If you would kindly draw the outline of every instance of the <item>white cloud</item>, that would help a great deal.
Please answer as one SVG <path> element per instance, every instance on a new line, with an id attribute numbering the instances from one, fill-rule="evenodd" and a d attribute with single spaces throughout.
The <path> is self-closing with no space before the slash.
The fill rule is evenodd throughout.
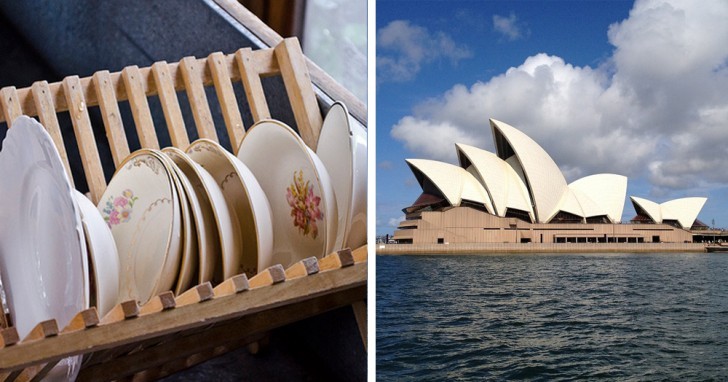
<path id="1" fill-rule="evenodd" d="M 471 137 L 469 133 L 452 124 L 448 121 L 440 122 L 434 122 L 427 120 L 407 116 L 400 120 L 392 129 L 391 133 L 394 138 L 404 141 L 407 148 L 412 151 L 424 154 L 429 158 L 454 162 L 455 156 L 455 143 L 464 143 L 475 145 L 479 143 L 477 139 Z M 437 141 L 437 145 L 432 143 Z"/>
<path id="2" fill-rule="evenodd" d="M 515 14 L 511 13 L 508 17 L 497 15 L 493 15 L 493 27 L 495 31 L 501 34 L 505 38 L 510 41 L 514 41 L 527 36 L 530 32 L 524 23 L 519 22 Z"/>
<path id="3" fill-rule="evenodd" d="M 404 220 L 405 220 L 405 216 L 403 215 L 396 218 L 390 218 L 388 221 L 388 225 L 391 227 L 398 227 L 399 223 Z"/>
<path id="4" fill-rule="evenodd" d="M 548 151 L 570 180 L 596 172 L 613 172 L 631 176 L 646 176 L 654 187 L 680 189 L 728 181 L 728 137 L 728 39 L 728 2 L 712 2 L 637 0 L 627 20 L 611 25 L 607 32 L 610 41 L 615 47 L 613 56 L 597 67 L 571 65 L 559 57 L 540 53 L 527 58 L 522 64 L 486 82 L 478 82 L 469 86 L 458 84 L 438 98 L 423 102 L 393 127 L 392 136 L 418 155 L 435 159 L 454 159 L 453 142 L 469 143 L 492 150 L 491 134 L 487 118 L 496 118 L 523 130 Z"/>
<path id="5" fill-rule="evenodd" d="M 392 169 L 394 166 L 393 162 L 388 160 L 384 160 L 384 161 L 379 162 L 378 167 L 379 169 L 388 170 Z"/>
<path id="6" fill-rule="evenodd" d="M 422 65 L 440 59 L 447 59 L 455 66 L 460 60 L 473 56 L 467 47 L 455 43 L 450 36 L 442 32 L 431 32 L 424 27 L 413 25 L 407 20 L 394 20 L 377 32 L 377 62 L 378 80 L 383 81 L 402 82 L 412 80 L 419 72 Z"/>

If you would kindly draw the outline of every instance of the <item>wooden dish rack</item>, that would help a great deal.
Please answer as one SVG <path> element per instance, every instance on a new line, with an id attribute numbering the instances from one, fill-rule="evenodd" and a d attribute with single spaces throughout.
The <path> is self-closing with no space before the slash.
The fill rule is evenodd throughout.
<path id="1" fill-rule="evenodd" d="M 307 258 L 287 268 L 277 265 L 264 270 L 249 279 L 245 274 L 232 277 L 217 285 L 208 282 L 195 286 L 176 297 L 171 291 L 160 294 L 141 306 L 135 301 L 123 301 L 101 318 L 94 307 L 80 312 L 62 329 L 54 319 L 40 323 L 22 340 L 13 326 L 0 330 L 0 381 L 33 381 L 42 379 L 60 359 L 83 353 L 84 359 L 78 380 L 153 380 L 247 344 L 254 344 L 269 330 L 343 306 L 351 305 L 366 347 L 367 246 L 352 250 L 342 249 L 321 259 Z M 185 57 L 177 63 L 156 62 L 150 67 L 129 66 L 118 72 L 99 71 L 88 77 L 68 76 L 58 83 L 37 82 L 27 88 L 3 87 L 0 91 L 0 122 L 5 121 L 12 129 L 12 121 L 20 115 L 37 116 L 52 138 L 69 175 L 73 179 L 57 114 L 69 111 L 91 199 L 96 203 L 105 190 L 106 182 L 88 107 L 99 106 L 115 168 L 130 152 L 118 103 L 128 100 L 141 147 L 160 149 L 147 97 L 158 96 L 172 145 L 185 150 L 190 143 L 177 96 L 177 91 L 186 91 L 199 137 L 219 141 L 204 88 L 214 86 L 231 144 L 235 151 L 245 132 L 238 101 L 233 90 L 233 82 L 241 81 L 254 122 L 270 117 L 261 77 L 281 75 L 299 133 L 308 146 L 315 150 L 323 118 L 312 86 L 305 58 L 296 38 L 288 38 L 272 48 L 256 50 L 244 47 L 233 54 L 212 53 L 206 58 Z"/>

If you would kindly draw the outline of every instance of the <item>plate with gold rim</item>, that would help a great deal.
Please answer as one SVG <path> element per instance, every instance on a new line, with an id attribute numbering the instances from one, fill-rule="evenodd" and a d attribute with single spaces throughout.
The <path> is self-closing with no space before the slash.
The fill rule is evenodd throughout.
<path id="1" fill-rule="evenodd" d="M 197 282 L 202 283 L 208 281 L 222 281 L 222 257 L 234 256 L 233 239 L 234 232 L 229 209 L 220 188 L 210 174 L 201 166 L 195 162 L 183 151 L 174 147 L 169 147 L 162 150 L 177 166 L 191 184 L 199 206 L 199 214 L 196 221 L 201 230 L 197 234 L 204 239 L 199 240 L 198 269 L 199 267 Z M 216 267 L 219 274 L 215 275 Z"/>
<path id="2" fill-rule="evenodd" d="M 233 221 L 237 234 L 237 242 L 240 249 L 236 257 L 224 260 L 223 268 L 224 278 L 228 278 L 237 274 L 244 273 L 250 277 L 270 265 L 273 243 L 273 236 L 271 226 L 271 215 L 269 203 L 257 179 L 247 167 L 234 156 L 217 143 L 206 139 L 198 139 L 189 146 L 187 154 L 209 172 L 221 188 L 230 209 L 235 217 Z"/>
<path id="3" fill-rule="evenodd" d="M 322 257 L 330 252 L 335 244 L 338 216 L 334 190 L 325 168 L 314 152 L 307 147 L 295 131 L 283 123 L 275 120 L 262 120 L 251 127 L 241 141 L 237 156 L 252 172 L 258 180 L 269 201 L 271 209 L 274 241 L 272 263 L 288 266 L 304 258 L 313 256 Z"/>
<path id="4" fill-rule="evenodd" d="M 178 194 L 171 175 L 163 161 L 151 150 L 141 149 L 134 152 L 120 164 L 100 200 L 97 207 L 112 231 L 118 249 L 120 270 L 119 302 L 132 299 L 145 303 L 155 295 L 172 289 L 177 276 L 182 247 L 181 212 Z"/>
<path id="5" fill-rule="evenodd" d="M 176 165 L 166 154 L 159 150 L 149 150 L 154 154 L 163 162 L 172 179 L 174 185 L 176 189 L 179 200 L 181 215 L 181 246 L 178 272 L 175 283 L 172 289 L 176 296 L 187 290 L 192 284 L 197 272 L 198 264 L 198 235 L 193 207 L 191 186 L 189 182 Z"/>

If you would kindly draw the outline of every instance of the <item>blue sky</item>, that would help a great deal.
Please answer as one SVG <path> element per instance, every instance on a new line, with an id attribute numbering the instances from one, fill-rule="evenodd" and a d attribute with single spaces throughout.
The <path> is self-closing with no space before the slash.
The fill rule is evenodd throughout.
<path id="1" fill-rule="evenodd" d="M 467 143 L 493 151 L 488 118 L 498 119 L 517 127 L 536 140 L 554 158 L 569 182 L 586 175 L 607 172 L 629 176 L 627 194 L 662 202 L 678 197 L 705 196 L 709 198 L 699 217 L 705 223 L 728 228 L 728 213 L 724 207 L 728 198 L 728 58 L 728 5 L 723 1 L 683 2 L 669 0 L 615 1 L 376 1 L 377 47 L 377 234 L 392 233 L 397 221 L 403 217 L 401 209 L 411 204 L 421 192 L 403 159 L 424 158 L 455 162 L 454 142 Z M 635 212 L 626 200 L 623 221 L 629 220 Z"/>

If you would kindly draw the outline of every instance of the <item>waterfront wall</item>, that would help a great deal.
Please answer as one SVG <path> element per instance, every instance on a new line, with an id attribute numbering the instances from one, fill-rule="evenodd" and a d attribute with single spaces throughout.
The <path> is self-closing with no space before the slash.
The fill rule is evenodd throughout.
<path id="1" fill-rule="evenodd" d="M 705 243 L 699 243 L 452 243 L 450 244 L 376 244 L 376 253 L 381 255 L 428 254 L 507 253 L 597 253 L 674 252 L 705 252 Z"/>
<path id="2" fill-rule="evenodd" d="M 494 215 L 468 207 L 455 207 L 440 211 L 425 211 L 416 219 L 402 221 L 392 237 L 401 243 L 423 244 L 436 244 L 440 242 L 454 244 L 477 243 L 549 243 L 566 242 L 580 243 L 613 242 L 618 244 L 627 243 L 676 243 L 693 242 L 693 235 L 690 231 L 665 224 L 601 224 L 579 223 L 530 223 L 514 218 L 507 218 Z"/>

